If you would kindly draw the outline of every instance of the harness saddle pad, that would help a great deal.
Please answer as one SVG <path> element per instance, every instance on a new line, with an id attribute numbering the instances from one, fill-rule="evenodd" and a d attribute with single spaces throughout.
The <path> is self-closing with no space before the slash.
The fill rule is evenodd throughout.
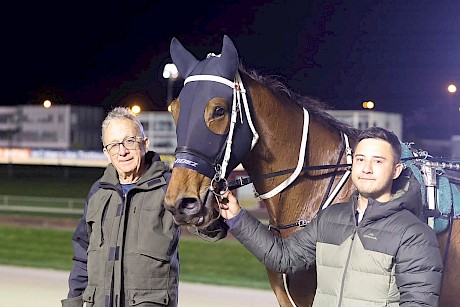
<path id="1" fill-rule="evenodd" d="M 445 231 L 449 224 L 449 216 L 457 217 L 460 213 L 460 194 L 456 186 L 449 182 L 449 179 L 441 175 L 436 175 L 436 199 L 435 210 L 439 211 L 440 215 L 439 217 L 435 217 L 434 222 L 434 232 L 439 233 Z M 427 188 L 423 179 L 422 173 L 418 165 L 416 165 L 414 160 L 406 160 L 404 163 L 412 172 L 419 183 L 421 187 L 422 201 L 422 207 L 424 210 L 428 209 L 427 196 Z M 402 143 L 402 159 L 414 157 L 413 153 L 407 144 Z M 439 168 L 440 173 L 443 171 Z"/>

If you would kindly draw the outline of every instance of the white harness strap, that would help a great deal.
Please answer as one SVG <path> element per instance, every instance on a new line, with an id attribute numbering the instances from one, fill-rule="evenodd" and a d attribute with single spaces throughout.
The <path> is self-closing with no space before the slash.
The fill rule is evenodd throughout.
<path id="1" fill-rule="evenodd" d="M 272 197 L 276 195 L 282 191 L 287 187 L 298 177 L 302 170 L 304 164 L 306 151 L 306 147 L 308 135 L 309 121 L 309 114 L 307 110 L 303 107 L 304 118 L 303 131 L 298 161 L 296 168 L 289 178 L 288 178 L 283 182 L 272 190 L 268 192 L 258 196 L 259 199 L 267 199 Z"/>
<path id="2" fill-rule="evenodd" d="M 335 188 L 331 193 L 328 198 L 323 205 L 321 209 L 325 209 L 335 198 L 339 191 L 341 190 L 349 176 L 351 172 L 349 168 L 342 177 L 341 179 Z M 344 135 L 344 140 L 346 148 L 346 160 L 347 164 L 352 164 L 352 151 L 349 142 L 348 136 L 346 134 L 342 134 Z"/>
<path id="3" fill-rule="evenodd" d="M 195 75 L 187 77 L 184 81 L 184 87 L 188 82 L 199 81 L 212 81 L 220 83 L 227 85 L 232 88 L 235 88 L 235 82 L 234 82 L 222 77 L 213 75 Z"/>
<path id="4" fill-rule="evenodd" d="M 239 73 L 237 71 L 234 82 L 222 77 L 213 75 L 196 75 L 186 78 L 184 82 L 184 87 L 188 82 L 199 81 L 211 81 L 225 84 L 233 89 L 233 93 L 232 110 L 230 122 L 229 133 L 226 142 L 226 146 L 224 156 L 221 167 L 218 170 L 218 179 L 224 179 L 231 155 L 233 135 L 238 115 L 238 110 L 240 113 L 240 121 L 243 122 L 241 100 L 242 100 L 245 113 L 248 120 L 248 123 L 253 135 L 251 143 L 251 151 L 256 144 L 259 138 L 259 136 L 254 126 L 251 116 L 247 99 L 246 92 Z"/>

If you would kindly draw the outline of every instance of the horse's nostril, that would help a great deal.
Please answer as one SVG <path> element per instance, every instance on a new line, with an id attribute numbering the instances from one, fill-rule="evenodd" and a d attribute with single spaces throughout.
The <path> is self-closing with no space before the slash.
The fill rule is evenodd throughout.
<path id="1" fill-rule="evenodd" d="M 180 203 L 179 207 L 179 211 L 190 214 L 193 214 L 199 211 L 199 203 L 196 198 L 183 198 Z"/>

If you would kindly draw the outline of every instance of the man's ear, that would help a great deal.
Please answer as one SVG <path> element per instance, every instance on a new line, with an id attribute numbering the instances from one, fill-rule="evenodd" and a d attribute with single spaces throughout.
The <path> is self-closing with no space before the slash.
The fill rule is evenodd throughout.
<path id="1" fill-rule="evenodd" d="M 145 137 L 144 145 L 145 143 L 144 147 L 145 145 L 145 151 L 147 152 L 149 148 L 149 138 L 147 137 Z"/>
<path id="2" fill-rule="evenodd" d="M 108 160 L 110 162 L 111 162 L 110 155 L 106 149 L 104 147 L 103 152 L 105 156 Z"/>
<path id="3" fill-rule="evenodd" d="M 403 164 L 402 163 L 398 163 L 394 166 L 393 175 L 393 180 L 398 178 L 404 168 Z"/>

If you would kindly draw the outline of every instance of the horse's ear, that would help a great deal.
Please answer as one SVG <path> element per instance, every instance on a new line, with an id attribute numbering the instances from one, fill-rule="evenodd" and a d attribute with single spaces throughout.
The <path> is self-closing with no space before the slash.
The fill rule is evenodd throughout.
<path id="1" fill-rule="evenodd" d="M 223 45 L 219 63 L 219 71 L 220 75 L 229 79 L 232 80 L 235 76 L 239 63 L 239 59 L 237 50 L 232 41 L 227 35 L 224 35 L 223 40 Z"/>
<path id="2" fill-rule="evenodd" d="M 170 55 L 180 74 L 184 79 L 188 77 L 192 72 L 198 64 L 199 62 L 189 51 L 185 49 L 178 39 L 173 38 L 171 42 L 170 49 Z"/>

